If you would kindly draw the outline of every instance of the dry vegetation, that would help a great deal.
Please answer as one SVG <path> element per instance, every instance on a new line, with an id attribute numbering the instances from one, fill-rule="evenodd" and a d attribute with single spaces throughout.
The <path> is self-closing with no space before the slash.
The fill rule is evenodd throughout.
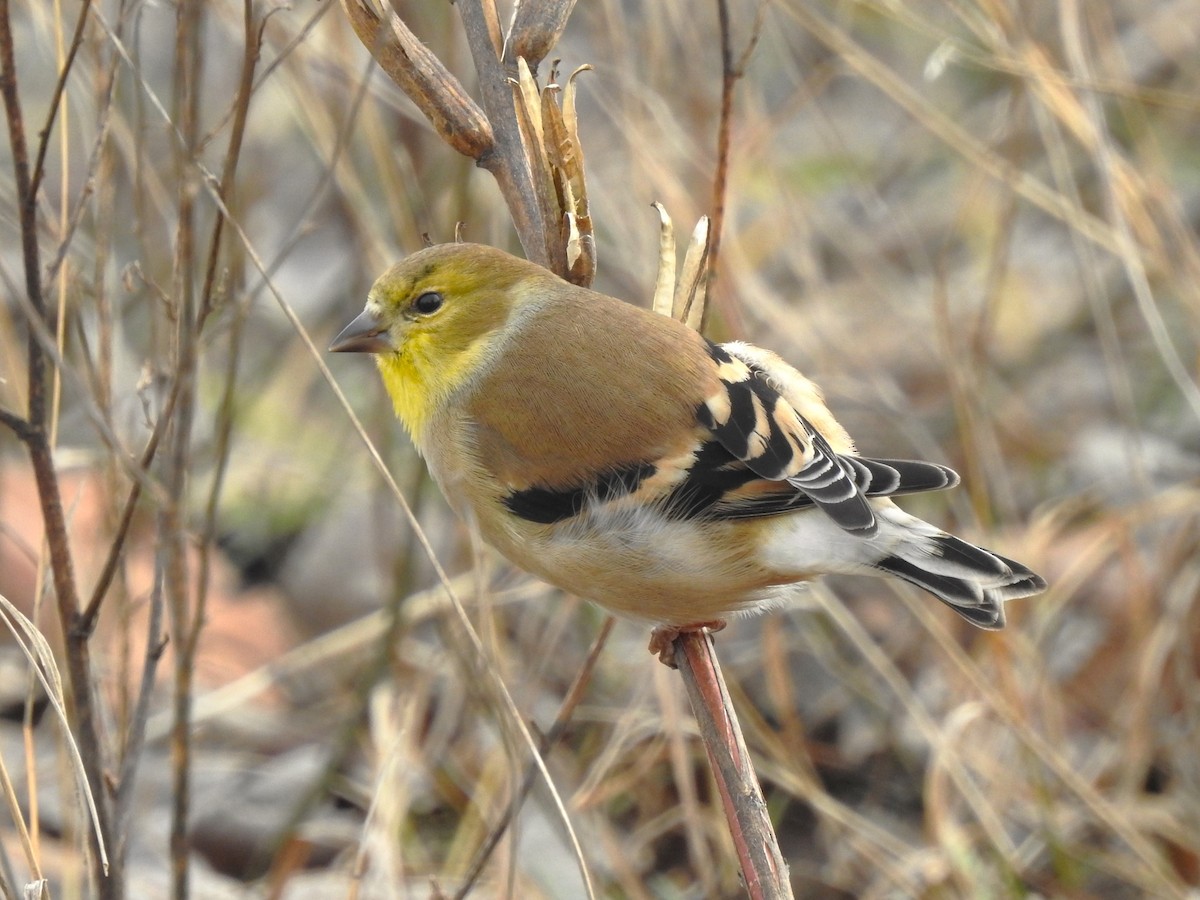
<path id="1" fill-rule="evenodd" d="M 447 147 L 361 46 L 336 3 L 92 3 L 60 98 L 56 96 L 81 4 L 0 1 L 17 52 L 0 173 L 0 594 L 42 627 L 45 648 L 17 627 L 0 645 L 0 756 L 9 809 L 0 844 L 0 886 L 7 897 L 43 876 L 53 896 L 378 897 L 455 894 L 522 781 L 530 756 L 436 584 L 433 567 L 326 379 L 325 364 L 360 416 L 449 572 L 487 651 L 534 736 L 548 731 L 605 620 L 599 612 L 527 579 L 473 546 L 426 479 L 363 359 L 325 359 L 321 350 L 386 263 L 462 225 L 469 239 L 519 248 L 493 178 Z M 731 625 L 716 641 L 799 896 L 826 897 L 1182 896 L 1200 885 L 1200 397 L 1197 387 L 1200 325 L 1200 1 L 959 0 L 923 3 L 772 1 L 734 96 L 725 221 L 708 332 L 766 344 L 817 379 L 864 452 L 945 460 L 965 475 L 962 489 L 907 506 L 1038 569 L 1053 585 L 1046 596 L 1011 606 L 1008 632 L 982 635 L 904 586 L 838 579 L 801 596 L 797 609 Z M 603 646 L 545 763 L 583 850 L 581 862 L 549 790 L 539 781 L 475 882 L 472 896 L 582 897 L 581 865 L 602 897 L 739 897 L 731 844 L 679 681 L 644 651 L 644 632 L 622 622 Z M 712 206 L 722 70 L 717 3 L 589 1 L 577 7 L 554 54 L 566 73 L 587 62 L 578 97 L 601 289 L 645 304 L 654 286 L 658 225 L 653 200 L 689 225 Z M 415 33 L 475 92 L 459 7 L 397 2 Z M 77 767 L 54 699 L 64 688 L 32 679 L 24 647 L 65 674 L 83 766 Z M 100 880 L 81 776 L 96 794 L 113 878 Z M 734 52 L 750 43 L 759 3 L 730 3 Z M 31 354 L 45 362 L 43 419 L 29 409 Z M 37 193 L 28 208 L 13 133 L 20 122 Z M 43 546 L 43 507 L 68 533 L 72 580 L 62 540 Z M 28 344 L 34 294 L 51 313 Z"/>

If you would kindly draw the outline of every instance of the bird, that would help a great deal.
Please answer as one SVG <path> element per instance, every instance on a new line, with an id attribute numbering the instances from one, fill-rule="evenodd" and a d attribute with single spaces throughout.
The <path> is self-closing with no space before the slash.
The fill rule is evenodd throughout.
<path id="1" fill-rule="evenodd" d="M 334 338 L 330 351 L 372 353 L 395 412 L 453 510 L 514 565 L 624 618 L 651 626 L 651 650 L 670 666 L 672 640 L 682 632 L 722 628 L 729 617 L 783 606 L 801 584 L 827 574 L 892 576 L 924 589 L 975 626 L 995 631 L 1005 625 L 1004 602 L 1043 592 L 1047 582 L 1022 564 L 963 540 L 900 509 L 893 497 L 954 487 L 960 479 L 952 469 L 938 463 L 862 456 L 815 384 L 773 352 L 739 341 L 717 344 L 674 319 L 566 281 L 534 263 L 488 246 L 457 241 L 425 247 L 387 270 L 370 288 L 363 311 Z"/>

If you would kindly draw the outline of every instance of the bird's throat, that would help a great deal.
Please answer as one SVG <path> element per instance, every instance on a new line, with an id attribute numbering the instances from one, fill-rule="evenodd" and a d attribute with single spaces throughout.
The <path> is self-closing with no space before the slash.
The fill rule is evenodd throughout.
<path id="1" fill-rule="evenodd" d="M 484 352 L 483 342 L 478 342 L 454 354 L 426 352 L 430 349 L 421 340 L 408 340 L 402 352 L 379 354 L 376 360 L 386 390 L 392 401 L 395 412 L 416 444 L 421 450 L 426 429 L 432 418 L 454 392 L 461 388 L 474 372 L 479 370 L 480 358 Z"/>
<path id="2" fill-rule="evenodd" d="M 430 398 L 421 366 L 415 364 L 411 354 L 387 353 L 376 356 L 376 362 L 386 390 L 392 402 L 396 415 L 415 441 L 419 444 L 431 412 Z"/>

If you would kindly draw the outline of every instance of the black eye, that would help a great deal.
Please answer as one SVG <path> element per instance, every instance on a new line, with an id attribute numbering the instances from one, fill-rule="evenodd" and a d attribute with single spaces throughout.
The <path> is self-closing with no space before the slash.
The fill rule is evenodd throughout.
<path id="1" fill-rule="evenodd" d="M 443 296 L 437 292 L 430 291 L 422 294 L 416 298 L 412 305 L 414 310 L 420 314 L 426 315 L 431 314 L 440 309 L 444 302 Z"/>

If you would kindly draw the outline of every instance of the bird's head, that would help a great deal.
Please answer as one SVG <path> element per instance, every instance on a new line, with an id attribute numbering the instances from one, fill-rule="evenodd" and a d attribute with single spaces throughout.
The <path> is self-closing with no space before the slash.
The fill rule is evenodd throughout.
<path id="1" fill-rule="evenodd" d="M 549 275 L 544 269 L 494 248 L 474 244 L 458 243 L 432 246 L 410 256 L 384 273 L 372 286 L 363 312 L 341 331 L 329 348 L 335 352 L 365 352 L 375 354 L 385 384 L 398 415 L 416 437 L 438 402 L 479 371 L 497 346 L 513 313 L 535 294 L 521 288 Z"/>

